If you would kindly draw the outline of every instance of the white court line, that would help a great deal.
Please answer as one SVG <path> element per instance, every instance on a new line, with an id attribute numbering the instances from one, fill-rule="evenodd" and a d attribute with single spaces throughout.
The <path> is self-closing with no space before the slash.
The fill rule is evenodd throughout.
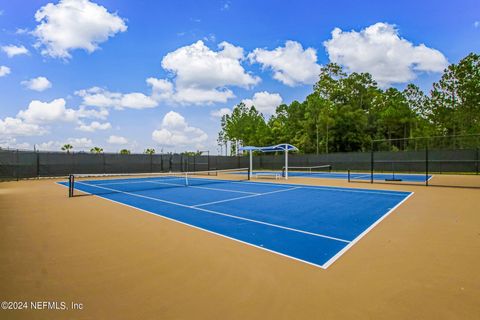
<path id="1" fill-rule="evenodd" d="M 364 174 L 366 175 L 355 176 L 351 176 L 352 179 L 361 179 L 371 177 L 371 175 L 369 174 Z"/>
<path id="2" fill-rule="evenodd" d="M 190 178 L 193 179 L 198 179 L 210 181 L 230 183 L 248 185 L 261 185 L 279 188 L 284 188 L 299 187 L 307 189 L 322 190 L 334 191 L 339 192 L 350 192 L 357 193 L 376 194 L 387 195 L 402 196 L 406 195 L 398 193 L 410 193 L 407 191 L 391 191 L 385 190 L 385 191 L 366 189 L 359 189 L 340 187 L 335 187 L 317 186 L 298 184 L 280 184 L 276 183 L 243 181 L 227 180 L 219 179 L 197 178 Z M 95 186 L 111 185 L 122 184 L 127 184 L 124 182 L 114 182 L 110 183 L 106 183 L 96 184 Z M 157 180 L 149 180 L 147 181 L 133 181 L 127 183 L 142 183 L 151 181 L 154 182 Z M 174 185 L 183 186 L 178 184 L 172 184 Z M 176 178 L 171 180 L 177 180 Z"/>
<path id="3" fill-rule="evenodd" d="M 359 189 L 343 187 L 338 187 L 316 186 L 300 184 L 282 184 L 274 182 L 244 181 L 220 180 L 228 183 L 240 184 L 247 185 L 259 185 L 275 187 L 279 188 L 283 188 L 300 187 L 304 189 L 323 190 L 341 192 L 350 192 L 357 193 L 376 194 L 387 195 L 400 196 L 404 196 L 410 192 L 408 191 L 402 191 L 400 190 L 396 191 L 383 190 L 363 189 Z M 216 179 L 211 179 L 201 178 L 199 179 L 214 181 L 220 181 Z M 403 192 L 404 194 L 399 194 Z"/>
<path id="4" fill-rule="evenodd" d="M 254 197 L 259 196 L 267 195 L 276 193 L 289 191 L 297 189 L 299 189 L 302 187 L 295 187 L 293 188 L 285 189 L 268 192 L 255 194 L 251 195 L 233 198 L 216 201 L 205 203 L 194 205 L 191 207 L 199 207 L 214 204 L 232 201 L 237 200 Z"/>
<path id="5" fill-rule="evenodd" d="M 109 188 L 96 185 L 92 185 L 87 183 L 81 182 L 76 182 L 78 183 L 111 191 L 119 193 L 131 195 L 131 196 L 143 198 L 151 200 L 165 203 L 182 207 L 196 210 L 218 215 L 255 223 L 269 226 L 277 228 L 300 233 L 333 240 L 346 243 L 350 243 L 350 241 L 343 239 L 315 233 L 274 224 L 252 219 L 245 218 L 216 211 L 196 207 L 157 198 L 142 195 Z"/>
<path id="6" fill-rule="evenodd" d="M 95 186 L 123 185 L 133 184 L 150 183 L 167 185 L 183 187 L 187 187 L 210 190 L 227 192 L 240 193 L 253 195 L 255 194 L 259 194 L 259 193 L 243 191 L 227 189 L 218 188 L 204 187 L 196 186 L 181 184 L 174 183 L 162 182 L 159 180 L 144 180 L 140 181 L 136 181 L 118 182 L 110 182 L 95 184 Z M 166 179 L 169 180 L 180 180 L 185 181 L 185 178 L 178 178 L 174 179 Z M 197 179 L 203 179 L 201 178 L 194 178 Z M 217 181 L 223 181 L 221 180 L 214 180 Z M 213 179 L 208 179 L 209 181 Z M 84 182 L 87 183 L 89 182 Z"/>
<path id="7" fill-rule="evenodd" d="M 411 193 L 381 217 L 377 220 L 353 240 L 346 246 L 336 254 L 323 264 L 323 266 L 325 269 L 327 268 L 337 260 L 341 256 L 354 245 L 369 232 L 383 220 L 402 204 L 411 197 L 414 193 L 415 192 L 409 192 Z"/>
<path id="8" fill-rule="evenodd" d="M 159 213 L 157 213 L 140 208 L 121 202 L 98 195 L 92 194 L 93 196 L 121 205 L 137 210 L 160 217 L 173 222 L 177 223 L 212 234 L 231 240 L 259 249 L 281 256 L 314 266 L 323 269 L 327 269 L 322 265 L 298 258 L 276 251 L 267 248 L 248 242 L 231 237 L 224 234 L 219 233 L 191 224 L 165 216 Z M 65 184 L 61 186 L 67 187 Z M 88 193 L 80 190 L 81 192 Z"/>
<path id="9" fill-rule="evenodd" d="M 241 191 L 228 189 L 216 188 L 206 187 L 187 185 L 188 186 L 163 182 L 155 181 L 147 181 L 145 182 L 156 184 L 161 184 L 178 186 L 182 186 L 191 188 L 204 189 L 209 190 L 226 192 L 235 193 L 239 193 L 253 195 L 261 195 L 261 193 L 257 193 L 251 192 Z"/>
<path id="10" fill-rule="evenodd" d="M 95 184 L 98 185 L 102 185 L 100 186 L 107 185 L 119 185 L 126 184 L 124 185 L 133 184 L 137 184 L 149 182 L 155 182 L 159 180 L 140 180 L 132 181 L 134 180 L 126 181 L 124 180 L 126 179 L 119 179 L 123 181 L 111 182 L 107 182 Z M 185 181 L 185 178 L 182 178 L 178 177 L 180 178 L 166 179 L 161 179 L 164 180 L 173 181 L 178 180 Z M 184 186 L 186 185 L 184 184 L 176 184 L 170 183 L 171 185 Z M 89 180 L 91 182 L 100 181 L 102 180 Z M 142 179 L 146 179 L 144 178 L 139 178 Z M 111 180 L 106 180 L 109 181 L 113 181 Z"/>

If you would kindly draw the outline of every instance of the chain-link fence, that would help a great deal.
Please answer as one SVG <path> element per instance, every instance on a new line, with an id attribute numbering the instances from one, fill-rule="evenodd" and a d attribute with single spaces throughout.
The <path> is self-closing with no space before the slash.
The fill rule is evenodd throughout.
<path id="1" fill-rule="evenodd" d="M 466 135 L 464 136 L 413 138 L 373 141 L 371 149 L 371 163 L 370 167 L 371 175 L 371 181 L 380 181 L 400 183 L 412 183 L 434 186 L 480 187 L 480 177 L 479 173 L 480 165 L 480 135 Z M 425 177 L 422 179 L 405 179 L 400 176 L 406 174 Z"/>

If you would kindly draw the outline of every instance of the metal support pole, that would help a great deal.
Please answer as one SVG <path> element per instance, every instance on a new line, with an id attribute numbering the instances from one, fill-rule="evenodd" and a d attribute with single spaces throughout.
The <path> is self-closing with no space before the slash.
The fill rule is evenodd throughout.
<path id="1" fill-rule="evenodd" d="M 289 145 L 285 144 L 285 179 L 288 180 L 288 146 Z"/>
<path id="2" fill-rule="evenodd" d="M 253 159 L 252 150 L 249 150 L 249 165 L 248 176 L 248 180 L 252 179 L 251 178 L 251 176 L 253 172 Z"/>

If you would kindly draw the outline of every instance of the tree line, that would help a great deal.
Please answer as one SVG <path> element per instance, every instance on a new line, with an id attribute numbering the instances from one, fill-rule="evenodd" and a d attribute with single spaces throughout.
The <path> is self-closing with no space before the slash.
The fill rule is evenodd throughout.
<path id="1" fill-rule="evenodd" d="M 303 153 L 318 153 L 363 151 L 368 150 L 373 140 L 476 134 L 480 133 L 480 55 L 471 53 L 456 64 L 449 65 L 444 71 L 439 81 L 434 83 L 429 93 L 425 94 L 416 84 L 409 84 L 402 91 L 392 87 L 381 90 L 370 73 L 355 73 L 347 74 L 339 65 L 332 63 L 326 65 L 322 68 L 312 93 L 307 96 L 305 100 L 279 105 L 273 115 L 267 119 L 253 106 L 249 108 L 242 103 L 236 105 L 231 114 L 223 116 L 217 142 L 224 147 L 229 140 L 233 153 L 238 144 L 261 146 L 283 143 L 290 143 L 298 147 Z"/>

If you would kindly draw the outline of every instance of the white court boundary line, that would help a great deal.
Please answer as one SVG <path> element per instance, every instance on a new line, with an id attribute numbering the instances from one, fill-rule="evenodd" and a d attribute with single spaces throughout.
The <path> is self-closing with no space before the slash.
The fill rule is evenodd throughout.
<path id="1" fill-rule="evenodd" d="M 147 183 L 160 184 L 178 186 L 180 186 L 192 188 L 203 189 L 217 191 L 225 192 L 236 193 L 248 194 L 252 196 L 257 195 L 262 195 L 262 193 L 248 192 L 244 191 L 240 191 L 228 189 L 218 188 L 205 187 L 188 185 L 187 186 L 183 185 L 174 184 L 155 181 L 146 181 Z"/>
<path id="2" fill-rule="evenodd" d="M 299 187 L 304 189 L 323 190 L 341 192 L 363 193 L 370 194 L 390 195 L 397 196 L 405 196 L 410 193 L 410 191 L 394 190 L 361 189 L 359 188 L 340 187 L 318 186 L 299 184 L 279 184 L 274 181 L 270 182 L 251 181 L 245 180 L 247 181 L 225 180 L 216 179 L 200 178 L 196 178 L 199 179 L 213 181 L 222 181 L 226 183 L 240 184 L 255 185 L 262 185 L 280 188 L 284 188 Z M 223 190 L 229 190 L 228 188 Z"/>
<path id="3" fill-rule="evenodd" d="M 209 213 L 227 217 L 259 224 L 265 225 L 299 233 L 305 234 L 318 237 L 337 241 L 347 243 L 351 241 L 343 239 L 330 236 L 288 227 L 266 222 L 247 218 L 237 216 L 212 210 L 197 207 L 183 204 L 158 198 L 146 196 L 138 194 L 114 189 L 95 185 L 91 185 L 87 183 L 77 182 L 91 187 L 95 187 L 111 191 L 118 193 L 125 194 L 132 196 L 169 204 L 191 209 L 197 210 Z M 289 191 L 292 189 L 284 190 L 285 191 Z"/>
<path id="4" fill-rule="evenodd" d="M 247 181 L 249 180 L 242 181 L 222 179 L 198 178 L 190 178 L 193 179 L 198 179 L 202 180 L 220 182 L 237 184 L 258 185 L 263 185 L 280 188 L 284 188 L 299 187 L 307 189 L 321 190 L 325 190 L 341 192 L 351 192 L 356 193 L 377 194 L 386 195 L 401 196 L 406 196 L 400 193 L 410 193 L 410 191 L 392 190 L 363 189 L 344 187 L 322 186 L 316 186 L 300 184 L 280 184 L 273 182 Z M 155 182 L 150 180 L 151 181 L 147 181 L 129 182 L 108 183 L 108 185 L 113 184 L 123 184 L 136 183 Z M 99 180 L 89 180 L 81 183 L 95 182 Z M 102 184 L 97 184 L 94 186 L 107 185 L 107 182 Z M 221 189 L 227 191 L 235 192 L 235 190 L 225 189 Z M 185 185 L 171 184 L 180 187 Z"/>
<path id="5" fill-rule="evenodd" d="M 253 192 L 242 191 L 236 190 L 216 188 L 204 187 L 187 185 L 183 184 L 176 183 L 162 182 L 158 180 L 144 180 L 142 181 L 135 181 L 117 182 L 113 182 L 99 183 L 94 185 L 96 186 L 100 186 L 123 185 L 136 184 L 147 183 L 162 184 L 170 186 L 183 187 L 187 187 L 201 189 L 213 190 L 217 191 L 230 192 L 242 193 L 251 194 L 257 194 L 259 193 Z M 167 179 L 168 181 L 173 180 L 180 180 L 185 181 L 185 179 L 179 178 L 175 179 Z M 96 181 L 94 180 L 88 180 L 91 181 Z M 203 178 L 198 178 L 201 179 Z M 83 181 L 78 181 L 81 182 Z"/>
<path id="6" fill-rule="evenodd" d="M 285 254 L 260 246 L 241 240 L 213 231 L 197 226 L 171 218 L 165 216 L 159 213 L 155 213 L 147 210 L 130 205 L 114 200 L 98 195 L 92 194 L 93 196 L 118 204 L 137 210 L 171 221 L 177 223 L 199 230 L 231 240 L 259 249 L 281 256 L 301 262 L 309 265 L 323 269 L 327 269 L 322 265 L 316 264 L 308 261 Z M 81 191 L 85 193 L 90 193 Z"/>
<path id="7" fill-rule="evenodd" d="M 396 205 L 393 207 L 377 220 L 366 229 L 354 239 L 346 246 L 331 258 L 325 263 L 323 265 L 326 269 L 345 253 L 348 250 L 354 245 L 369 232 L 374 228 L 389 215 L 402 204 L 411 197 L 414 193 L 415 192 L 412 192 Z"/>
<path id="8" fill-rule="evenodd" d="M 268 192 L 251 195 L 233 198 L 221 200 L 205 203 L 194 205 L 191 207 L 200 207 L 208 205 L 226 202 L 238 200 L 248 198 L 259 196 L 267 195 L 272 194 L 289 191 L 297 189 L 301 189 L 301 187 L 293 187 L 295 188 L 284 189 Z"/>
<path id="9" fill-rule="evenodd" d="M 372 176 L 369 174 L 364 174 L 362 175 L 354 177 L 352 176 L 351 175 L 351 179 L 355 180 L 358 179 L 364 181 L 366 181 L 362 179 L 364 178 L 368 178 Z"/>
<path id="10" fill-rule="evenodd" d="M 383 195 L 400 195 L 398 193 L 409 193 L 406 197 L 377 220 L 346 246 L 338 252 L 326 262 L 322 265 L 317 264 L 260 246 L 244 241 L 194 225 L 171 218 L 165 216 L 159 213 L 156 213 L 124 203 L 104 197 L 100 195 L 90 194 L 96 197 L 115 203 L 151 214 L 172 221 L 228 239 L 278 255 L 314 266 L 325 270 L 329 267 L 362 238 L 377 226 L 382 221 L 401 205 L 409 199 L 415 192 L 401 191 L 374 192 L 369 192 L 369 189 L 364 189 L 365 193 L 379 193 Z M 347 192 L 356 190 L 352 188 L 333 187 L 329 187 L 288 184 L 276 185 L 271 183 L 259 182 L 250 182 L 246 181 L 242 182 L 238 181 L 228 181 L 233 183 L 248 184 L 254 184 L 278 186 L 284 187 L 291 186 L 301 186 L 298 188 L 318 189 L 323 190 L 342 191 Z M 192 208 L 209 212 L 202 208 L 196 208 Z M 79 191 L 89 194 L 91 193 L 88 192 L 80 190 Z M 69 186 L 56 182 L 65 187 Z M 166 202 L 158 199 L 156 201 Z"/>

